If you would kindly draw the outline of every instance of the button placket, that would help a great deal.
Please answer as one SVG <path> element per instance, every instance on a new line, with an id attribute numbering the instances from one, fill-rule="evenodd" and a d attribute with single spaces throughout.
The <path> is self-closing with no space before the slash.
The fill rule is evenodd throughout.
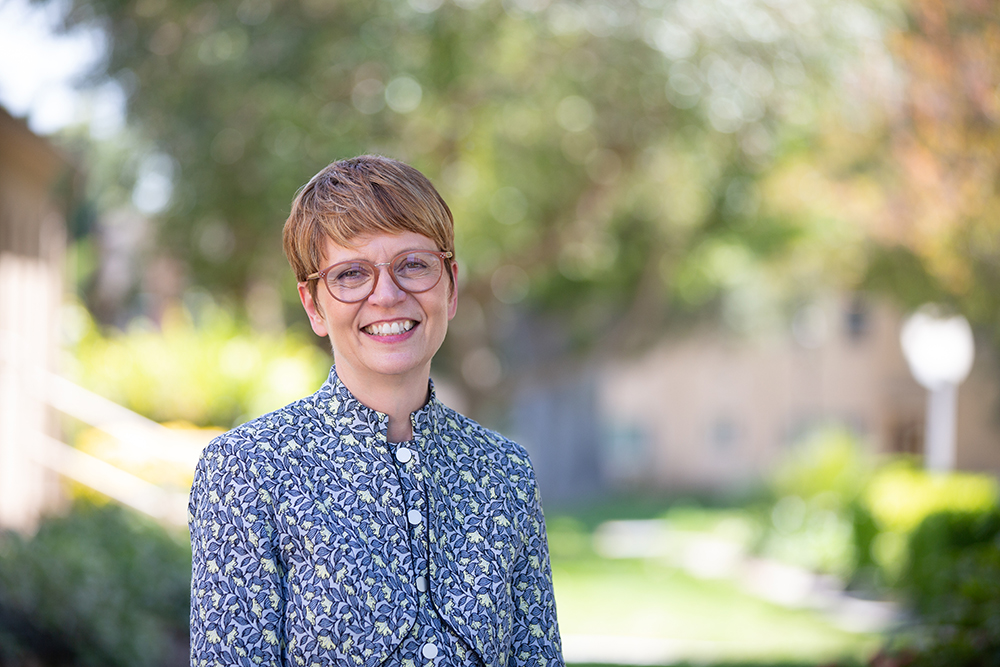
<path id="1" fill-rule="evenodd" d="M 414 547 L 413 560 L 415 578 L 413 582 L 419 593 L 424 594 L 429 590 L 429 582 L 426 575 L 427 565 L 427 531 L 424 525 L 425 520 L 423 510 L 426 504 L 418 463 L 419 459 L 418 453 L 409 442 L 397 446 L 393 456 L 399 464 L 401 482 L 403 487 L 405 504 L 410 508 L 406 511 L 406 520 L 411 530 L 411 539 Z M 419 605 L 425 604 L 426 595 L 420 595 Z"/>
<path id="2" fill-rule="evenodd" d="M 429 551 L 430 544 L 429 503 L 420 454 L 413 441 L 396 446 L 392 454 L 398 466 L 406 510 L 405 517 L 409 529 L 413 558 L 413 584 L 417 592 L 417 618 L 406 654 L 416 660 L 417 664 L 427 666 L 451 659 L 448 639 L 440 634 L 445 632 L 430 600 Z"/>

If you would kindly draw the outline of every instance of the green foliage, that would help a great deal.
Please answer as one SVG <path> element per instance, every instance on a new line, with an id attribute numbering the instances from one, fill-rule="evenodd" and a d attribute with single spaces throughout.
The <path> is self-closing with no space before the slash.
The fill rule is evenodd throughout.
<path id="1" fill-rule="evenodd" d="M 987 512 L 998 506 L 1000 490 L 996 479 L 987 475 L 958 472 L 944 474 L 925 471 L 909 459 L 890 459 L 879 462 L 863 454 L 863 446 L 849 431 L 834 428 L 817 431 L 791 450 L 769 479 L 770 500 L 764 507 L 766 529 L 757 548 L 764 554 L 817 571 L 836 574 L 858 586 L 906 586 L 913 571 L 909 566 L 911 538 L 926 519 L 940 512 Z"/>
<path id="2" fill-rule="evenodd" d="M 789 452 L 769 482 L 770 499 L 755 508 L 753 504 L 739 511 L 675 505 L 665 515 L 671 528 L 718 535 L 721 525 L 742 526 L 745 545 L 747 536 L 758 530 L 755 552 L 814 571 L 836 574 L 854 588 L 895 599 L 912 611 L 914 621 L 891 642 L 905 647 L 902 651 L 886 650 L 870 664 L 909 665 L 913 667 L 994 667 L 1000 664 L 1000 493 L 995 477 L 959 472 L 945 474 L 925 471 L 908 459 L 893 459 L 877 462 L 862 455 L 863 448 L 848 431 L 829 429 L 817 432 Z M 559 522 L 561 545 L 571 523 Z M 559 564 L 572 563 L 564 555 Z"/>
<path id="3" fill-rule="evenodd" d="M 874 475 L 866 488 L 861 501 L 864 522 L 870 518 L 877 530 L 867 545 L 859 541 L 859 551 L 868 551 L 884 579 L 890 583 L 897 581 L 907 568 L 907 546 L 914 532 L 928 517 L 940 512 L 984 512 L 996 507 L 1000 496 L 996 479 L 986 475 L 956 472 L 947 474 L 929 472 L 914 466 L 912 462 L 903 460 L 893 462 L 880 468 Z M 865 537 L 860 532 L 857 537 Z"/>
<path id="4" fill-rule="evenodd" d="M 181 536 L 169 536 L 157 525 L 114 504 L 99 506 L 78 503 L 67 516 L 45 519 L 34 536 L 28 539 L 11 532 L 0 535 L 0 664 L 77 665 L 91 667 L 152 667 L 169 663 L 182 664 L 186 661 L 190 565 L 190 552 Z"/>
<path id="5" fill-rule="evenodd" d="M 794 447 L 778 466 L 771 477 L 770 486 L 778 496 L 794 495 L 807 500 L 826 495 L 832 496 L 828 502 L 843 507 L 854 501 L 864 489 L 873 468 L 873 462 L 864 453 L 865 449 L 854 434 L 845 428 L 831 427 L 815 431 Z"/>
<path id="6" fill-rule="evenodd" d="M 767 266 L 805 255 L 818 259 L 800 272 L 820 273 L 827 251 L 802 252 L 811 245 L 851 252 L 852 243 L 829 243 L 829 230 L 850 224 L 850 219 L 785 214 L 774 206 L 787 192 L 763 187 L 776 164 L 814 148 L 814 125 L 843 99 L 833 87 L 872 50 L 881 25 L 877 9 L 822 0 L 783 5 L 755 0 L 735 8 L 728 2 L 523 2 L 519 0 L 272 2 L 265 0 L 101 2 L 76 0 L 66 3 L 65 25 L 96 24 L 107 29 L 109 56 L 95 79 L 116 81 L 127 93 L 130 126 L 155 148 L 136 150 L 107 181 L 122 184 L 151 168 L 174 185 L 170 207 L 159 214 L 158 249 L 182 263 L 195 284 L 238 304 L 247 300 L 254 282 L 284 270 L 279 231 L 294 191 L 330 160 L 376 151 L 409 161 L 435 181 L 455 213 L 463 298 L 480 323 L 455 328 L 448 344 L 457 356 L 488 346 L 502 348 L 508 306 L 519 303 L 557 314 L 564 334 L 582 345 L 616 338 L 647 339 L 665 327 L 667 308 L 696 312 L 711 308 L 734 289 L 768 289 Z M 784 281 L 798 289 L 800 275 Z"/>
<path id="7" fill-rule="evenodd" d="M 75 310 L 79 339 L 75 346 L 71 376 L 89 389 L 156 421 L 183 420 L 197 425 L 230 427 L 255 416 L 268 412 L 316 390 L 328 373 L 331 360 L 315 345 L 294 333 L 266 334 L 256 332 L 218 308 L 206 303 L 200 310 L 197 322 L 187 311 L 177 309 L 165 317 L 159 330 L 137 320 L 126 332 L 103 334 L 91 323 L 85 311 Z"/>
<path id="8" fill-rule="evenodd" d="M 869 249 L 869 257 L 863 282 L 865 288 L 875 293 L 892 294 L 899 305 L 906 311 L 912 311 L 929 302 L 954 305 L 954 300 L 929 272 L 918 256 L 906 248 L 897 246 L 887 247 L 875 245 Z"/>
<path id="9" fill-rule="evenodd" d="M 866 504 L 883 530 L 889 530 L 910 533 L 925 519 L 932 514 L 945 511 L 970 512 L 984 511 L 996 506 L 1000 496 L 997 479 L 987 474 L 958 472 L 946 473 L 935 473 L 916 467 L 911 461 L 898 461 L 882 467 L 872 479 L 864 494 Z"/>
<path id="10" fill-rule="evenodd" d="M 909 541 L 907 566 L 900 587 L 920 614 L 925 634 L 923 647 L 915 664 L 919 666 L 980 667 L 1000 665 L 1000 510 L 994 508 L 973 512 L 942 512 L 928 516 L 913 533 Z"/>
<path id="11" fill-rule="evenodd" d="M 861 445 L 846 431 L 824 429 L 791 451 L 770 480 L 771 502 L 765 504 L 764 532 L 757 548 L 762 554 L 817 571 L 837 574 L 853 586 L 898 599 L 916 615 L 912 627 L 901 636 L 903 652 L 887 651 L 879 664 L 896 664 L 917 667 L 983 667 L 1000 665 L 1000 486 L 993 476 L 960 472 L 946 473 L 927 472 L 910 459 L 891 459 L 877 463 L 861 455 Z"/>
<path id="12" fill-rule="evenodd" d="M 885 659 L 921 667 L 996 665 L 1000 650 L 1000 517 L 998 485 L 994 477 L 959 472 L 946 474 L 927 472 L 906 458 L 877 461 L 863 455 L 863 446 L 846 430 L 824 428 L 791 449 L 768 483 L 769 499 L 734 509 L 701 507 L 679 502 L 660 514 L 672 529 L 726 538 L 758 554 L 814 571 L 836 575 L 855 589 L 895 599 L 913 610 L 916 621 L 901 641 L 911 647 L 897 656 L 888 651 Z M 581 523 L 559 519 L 555 523 L 557 561 L 567 567 L 593 553 L 576 545 L 586 545 Z"/>
<path id="13" fill-rule="evenodd" d="M 849 509 L 834 502 L 830 496 L 817 496 L 807 501 L 797 496 L 784 496 L 771 507 L 769 529 L 759 549 L 764 555 L 817 572 L 837 575 L 843 578 L 850 578 L 856 564 L 852 518 Z"/>
<path id="14" fill-rule="evenodd" d="M 860 562 L 856 547 L 856 534 L 858 501 L 872 473 L 874 463 L 863 454 L 864 449 L 855 436 L 846 429 L 831 427 L 818 430 L 794 447 L 777 467 L 769 482 L 773 503 L 768 506 L 767 529 L 758 548 L 766 555 L 816 571 L 834 574 L 849 580 Z"/>
<path id="15" fill-rule="evenodd" d="M 912 534 L 909 541 L 909 560 L 906 568 L 905 587 L 910 592 L 917 609 L 924 614 L 941 613 L 945 618 L 952 614 L 944 610 L 935 602 L 956 594 L 968 594 L 974 598 L 982 600 L 993 598 L 1000 604 L 1000 577 L 994 577 L 990 586 L 978 576 L 965 576 L 1000 566 L 997 538 L 1000 537 L 1000 510 L 990 509 L 976 512 L 942 512 L 929 515 Z M 972 586 L 965 590 L 965 585 L 957 585 L 956 578 L 971 580 Z"/>
<path id="16" fill-rule="evenodd" d="M 878 139 L 868 145 L 869 174 L 857 179 L 880 188 L 883 205 L 873 211 L 889 248 L 900 247 L 876 254 L 875 265 L 869 283 L 887 287 L 910 307 L 932 300 L 950 304 L 976 325 L 990 329 L 996 343 L 1000 309 L 1000 248 L 997 244 L 1000 194 L 996 186 L 1000 169 L 1000 98 L 977 94 L 980 89 L 995 90 L 1000 83 L 1000 42 L 996 37 L 1000 28 L 998 3 L 973 0 L 909 0 L 904 6 L 906 22 L 891 37 L 892 50 L 909 83 L 902 87 L 898 114 Z M 947 200 L 950 192 L 968 193 L 954 200 Z M 941 100 L 931 112 L 928 99 Z"/>

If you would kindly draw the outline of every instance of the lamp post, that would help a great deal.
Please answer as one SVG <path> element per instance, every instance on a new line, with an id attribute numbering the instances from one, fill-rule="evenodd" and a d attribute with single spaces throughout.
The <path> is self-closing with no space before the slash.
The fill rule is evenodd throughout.
<path id="1" fill-rule="evenodd" d="M 929 393 L 926 419 L 924 452 L 926 469 L 947 472 L 955 467 L 955 440 L 958 385 L 970 374 L 974 356 L 974 344 L 971 328 L 967 320 L 962 316 L 944 317 L 933 306 L 927 306 L 910 316 L 902 327 L 900 339 L 905 358 L 914 377 Z"/>

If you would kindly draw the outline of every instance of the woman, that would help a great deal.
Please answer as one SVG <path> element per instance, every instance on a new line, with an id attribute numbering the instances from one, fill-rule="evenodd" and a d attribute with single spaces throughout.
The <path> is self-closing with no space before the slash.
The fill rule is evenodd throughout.
<path id="1" fill-rule="evenodd" d="M 509 666 L 562 664 L 544 525 L 533 473 L 524 449 L 438 402 L 428 374 L 457 306 L 453 221 L 450 210 L 427 179 L 412 167 L 383 157 L 364 156 L 328 165 L 299 192 L 284 228 L 284 248 L 298 280 L 298 292 L 314 333 L 329 338 L 336 363 L 319 392 L 221 435 L 207 447 L 197 467 L 189 504 L 193 558 L 191 614 L 191 665 Z"/>

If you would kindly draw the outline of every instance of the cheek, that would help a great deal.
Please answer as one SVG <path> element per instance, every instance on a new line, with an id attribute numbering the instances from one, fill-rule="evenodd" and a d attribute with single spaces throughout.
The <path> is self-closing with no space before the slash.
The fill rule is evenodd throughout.
<path id="1" fill-rule="evenodd" d="M 333 300 L 328 297 L 315 302 L 311 318 L 311 324 L 314 332 L 321 337 L 343 338 L 345 334 L 353 330 L 356 326 L 357 309 Z"/>
<path id="2" fill-rule="evenodd" d="M 353 319 L 343 313 L 329 309 L 324 320 L 328 335 L 332 337 L 342 336 L 346 332 L 354 328 Z"/>

